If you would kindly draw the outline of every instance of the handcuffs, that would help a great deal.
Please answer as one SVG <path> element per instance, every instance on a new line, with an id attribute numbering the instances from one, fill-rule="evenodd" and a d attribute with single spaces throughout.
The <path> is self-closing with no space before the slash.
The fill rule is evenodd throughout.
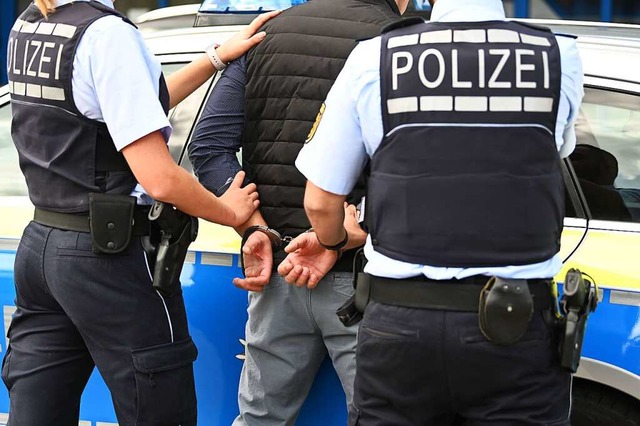
<path id="1" fill-rule="evenodd" d="M 255 225 L 247 228 L 244 232 L 242 237 L 241 246 L 241 250 L 245 244 L 248 239 L 252 234 L 256 232 L 260 232 L 264 234 L 268 237 L 271 242 L 274 249 L 280 249 L 293 240 L 293 238 L 289 236 L 284 237 L 277 231 L 273 229 L 263 225 Z"/>
<path id="2" fill-rule="evenodd" d="M 294 239 L 289 236 L 283 237 L 278 231 L 263 225 L 255 225 L 249 227 L 244 231 L 241 242 L 240 255 L 240 262 L 243 276 L 245 276 L 244 258 L 242 250 L 246 242 L 251 235 L 256 232 L 260 232 L 266 235 L 269 239 L 272 245 L 274 251 L 281 249 Z"/>
<path id="3" fill-rule="evenodd" d="M 276 251 L 281 249 L 292 241 L 294 237 L 288 236 L 282 236 L 278 231 L 263 225 L 256 225 L 248 227 L 244 232 L 241 241 L 240 260 L 243 276 L 245 274 L 244 259 L 242 249 L 250 236 L 256 232 L 260 232 L 266 235 L 269 239 L 272 245 L 272 249 Z M 332 246 L 327 246 L 318 240 L 320 245 L 327 250 L 337 251 L 339 260 L 342 255 L 342 248 L 348 243 L 348 233 L 345 229 L 345 236 L 343 240 L 337 244 Z M 310 228 L 304 233 L 314 232 L 314 228 Z"/>

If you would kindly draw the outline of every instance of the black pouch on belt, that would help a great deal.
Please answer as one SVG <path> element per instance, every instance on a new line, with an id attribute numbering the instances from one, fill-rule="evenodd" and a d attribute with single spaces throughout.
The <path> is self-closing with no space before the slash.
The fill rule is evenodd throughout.
<path id="1" fill-rule="evenodd" d="M 355 290 L 355 294 L 349 298 L 346 302 L 337 309 L 336 313 L 343 324 L 348 327 L 356 324 L 362 320 L 364 311 L 369 301 L 370 293 L 370 275 L 363 273 L 366 262 L 366 258 L 362 248 L 354 254 L 353 269 L 353 286 Z"/>
<path id="2" fill-rule="evenodd" d="M 96 193 L 89 193 L 89 205 L 90 227 L 92 242 L 92 250 L 94 253 L 115 254 L 124 251 L 128 246 L 130 242 L 132 234 L 133 217 L 136 204 L 136 200 L 133 196 Z"/>
<path id="3" fill-rule="evenodd" d="M 505 279 L 497 277 L 491 277 L 481 292 L 479 304 L 479 326 L 484 336 L 491 342 L 502 345 L 508 345 L 518 342 L 527 331 L 534 310 L 533 300 L 526 280 Z"/>

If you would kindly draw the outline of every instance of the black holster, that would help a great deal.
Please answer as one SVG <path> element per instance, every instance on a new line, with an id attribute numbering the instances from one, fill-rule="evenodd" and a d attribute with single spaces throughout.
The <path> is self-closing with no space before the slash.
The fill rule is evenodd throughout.
<path id="1" fill-rule="evenodd" d="M 363 249 L 359 249 L 354 256 L 353 279 L 353 285 L 356 293 L 348 299 L 345 303 L 335 311 L 343 325 L 348 327 L 356 324 L 362 320 L 364 311 L 369 300 L 369 276 L 363 272 L 366 261 L 364 254 Z"/>
<path id="2" fill-rule="evenodd" d="M 567 272 L 564 283 L 563 290 L 563 295 L 560 302 L 560 306 L 564 314 L 562 321 L 562 329 L 560 345 L 560 363 L 562 367 L 574 373 L 577 371 L 580 359 L 584 334 L 588 317 L 596 309 L 598 301 L 596 287 L 588 280 L 583 278 L 582 272 L 577 269 L 572 268 Z"/>
<path id="3" fill-rule="evenodd" d="M 149 213 L 149 218 L 151 229 L 151 236 L 143 238 L 143 245 L 147 254 L 153 261 L 153 287 L 166 297 L 170 297 L 179 292 L 180 288 L 179 278 L 189 245 L 197 238 L 198 224 L 197 218 L 188 215 L 169 204 L 155 201 Z"/>

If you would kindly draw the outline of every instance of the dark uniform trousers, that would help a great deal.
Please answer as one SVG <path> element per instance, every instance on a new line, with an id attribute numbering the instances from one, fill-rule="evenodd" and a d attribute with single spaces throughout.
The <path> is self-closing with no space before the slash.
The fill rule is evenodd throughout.
<path id="1" fill-rule="evenodd" d="M 95 365 L 109 387 L 120 425 L 159 426 L 196 425 L 196 404 L 192 365 L 197 352 L 189 336 L 182 294 L 164 299 L 153 289 L 147 262 L 139 238 L 134 238 L 126 251 L 117 255 L 99 255 L 92 252 L 90 234 L 56 229 L 31 222 L 26 229 L 20 243 L 15 262 L 16 305 L 17 309 L 8 332 L 10 343 L 3 363 L 2 377 L 10 392 L 10 426 L 77 426 L 81 394 Z"/>
<path id="2" fill-rule="evenodd" d="M 540 312 L 534 313 L 529 329 L 520 342 L 509 346 L 498 346 L 488 341 L 479 330 L 477 313 L 457 312 L 400 307 L 372 302 L 367 306 L 359 332 L 354 402 L 349 414 L 349 425 L 379 426 L 474 425 L 510 426 L 523 425 L 569 425 L 571 375 L 559 367 L 557 359 L 556 331 L 548 325 Z"/>

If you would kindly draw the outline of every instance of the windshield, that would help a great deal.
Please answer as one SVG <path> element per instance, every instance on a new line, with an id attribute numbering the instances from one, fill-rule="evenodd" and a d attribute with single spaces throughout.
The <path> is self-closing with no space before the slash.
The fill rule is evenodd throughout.
<path id="1" fill-rule="evenodd" d="M 306 2 L 306 0 L 205 0 L 200 7 L 200 12 L 221 13 L 227 13 L 231 12 L 240 13 L 252 13 L 275 10 L 283 10 L 296 5 L 301 4 Z"/>
<path id="2" fill-rule="evenodd" d="M 276 10 L 283 10 L 306 2 L 308 0 L 204 0 L 199 10 L 200 12 L 219 13 L 255 13 Z M 414 11 L 418 12 L 425 11 L 430 11 L 430 6 L 427 0 L 411 0 L 409 7 L 409 11 Z"/>

